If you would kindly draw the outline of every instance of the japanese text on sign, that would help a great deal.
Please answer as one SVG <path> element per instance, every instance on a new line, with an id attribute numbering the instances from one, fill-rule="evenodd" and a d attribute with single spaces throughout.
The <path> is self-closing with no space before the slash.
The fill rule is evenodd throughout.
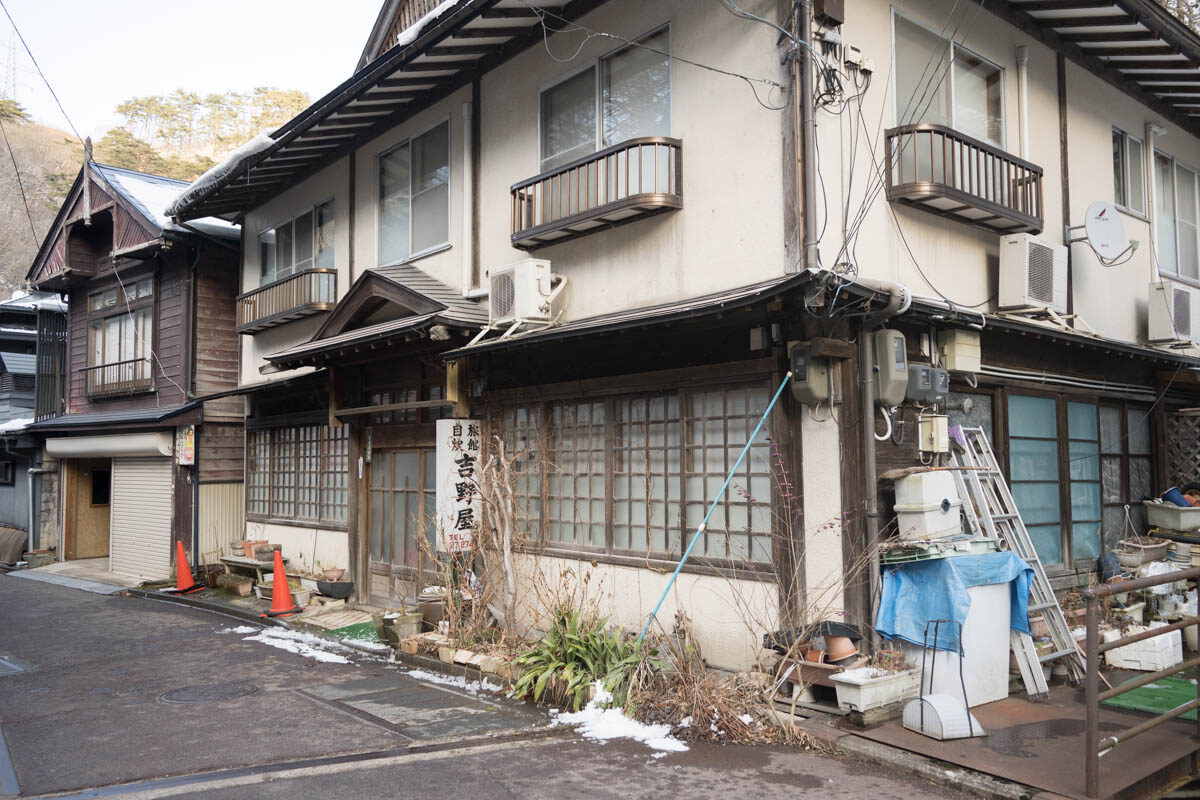
<path id="1" fill-rule="evenodd" d="M 436 493 L 437 511 L 437 547 L 440 552 L 462 552 L 471 550 L 473 528 L 480 518 L 481 502 L 478 485 L 478 473 L 481 444 L 481 427 L 478 421 L 458 419 L 437 420 L 436 431 L 437 436 L 436 467 L 438 476 Z"/>

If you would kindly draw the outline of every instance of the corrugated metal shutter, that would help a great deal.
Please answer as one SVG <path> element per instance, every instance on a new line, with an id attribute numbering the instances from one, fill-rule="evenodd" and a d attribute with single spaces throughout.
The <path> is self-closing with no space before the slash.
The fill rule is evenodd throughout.
<path id="1" fill-rule="evenodd" d="M 173 467 L 171 458 L 118 458 L 113 460 L 111 491 L 110 570 L 115 573 L 158 580 L 169 578 L 171 573 L 171 538 L 173 494 Z"/>

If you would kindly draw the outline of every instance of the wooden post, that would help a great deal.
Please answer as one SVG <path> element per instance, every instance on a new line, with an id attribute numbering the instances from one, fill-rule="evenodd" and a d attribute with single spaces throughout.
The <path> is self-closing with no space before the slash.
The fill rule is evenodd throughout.
<path id="1" fill-rule="evenodd" d="M 336 413 L 342 408 L 343 377 L 341 368 L 331 366 L 328 371 L 329 382 L 328 387 L 329 398 L 328 403 L 328 426 L 333 427 L 340 427 L 343 423 Z"/>
<path id="2" fill-rule="evenodd" d="M 1085 757 L 1086 793 L 1088 797 L 1099 797 L 1099 663 L 1098 600 L 1089 597 L 1086 602 L 1086 623 L 1085 656 L 1086 660 L 1085 701 L 1086 724 L 1085 731 Z"/>
<path id="3" fill-rule="evenodd" d="M 467 388 L 468 361 L 464 359 L 457 359 L 446 364 L 445 375 L 445 398 L 453 404 L 452 414 L 455 418 L 464 419 L 470 416 L 470 407 Z"/>

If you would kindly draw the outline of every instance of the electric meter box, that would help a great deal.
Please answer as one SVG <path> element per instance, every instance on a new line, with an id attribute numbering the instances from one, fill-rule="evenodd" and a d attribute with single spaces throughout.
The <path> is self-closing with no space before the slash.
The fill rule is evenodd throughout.
<path id="1" fill-rule="evenodd" d="M 948 329 L 940 332 L 938 336 L 941 365 L 949 371 L 964 373 L 978 373 L 981 369 L 981 355 L 980 332 L 976 330 L 958 329 Z"/>
<path id="2" fill-rule="evenodd" d="M 790 342 L 788 348 L 790 369 L 792 373 L 791 386 L 793 398 L 798 402 L 807 405 L 817 405 L 829 400 L 830 370 L 829 360 L 822 358 L 813 358 L 810 346 L 805 342 Z"/>
<path id="3" fill-rule="evenodd" d="M 948 419 L 947 415 L 921 414 L 918 418 L 918 445 L 920 452 L 945 453 L 949 452 Z"/>
<path id="4" fill-rule="evenodd" d="M 945 398 L 949 390 L 949 371 L 924 364 L 910 364 L 908 370 L 908 381 L 905 394 L 905 400 L 926 404 L 932 404 Z"/>
<path id="5" fill-rule="evenodd" d="M 885 329 L 874 332 L 874 344 L 876 368 L 876 390 L 875 397 L 877 403 L 889 407 L 898 405 L 904 401 L 909 377 L 905 336 L 898 330 Z"/>

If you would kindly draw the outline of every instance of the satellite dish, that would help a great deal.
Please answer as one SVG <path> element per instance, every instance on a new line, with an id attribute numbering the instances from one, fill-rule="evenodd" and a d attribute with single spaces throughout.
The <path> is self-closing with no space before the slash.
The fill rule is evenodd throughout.
<path id="1" fill-rule="evenodd" d="M 1085 216 L 1085 232 L 1088 243 L 1098 256 L 1106 260 L 1116 258 L 1129 249 L 1130 243 L 1126 237 L 1122 220 L 1118 211 L 1112 204 L 1104 201 L 1095 201 L 1088 206 Z"/>

